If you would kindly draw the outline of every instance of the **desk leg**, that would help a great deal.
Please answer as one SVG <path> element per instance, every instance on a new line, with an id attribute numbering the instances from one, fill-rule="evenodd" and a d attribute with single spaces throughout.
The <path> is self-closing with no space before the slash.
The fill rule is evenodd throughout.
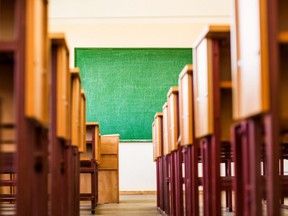
<path id="1" fill-rule="evenodd" d="M 280 148 L 279 131 L 277 122 L 274 115 L 268 114 L 264 117 L 265 123 L 265 139 L 267 160 L 266 175 L 267 173 L 266 184 L 267 210 L 267 215 L 280 215 L 280 193 L 281 185 L 280 187 L 279 166 L 279 156 Z"/>
<path id="2" fill-rule="evenodd" d="M 174 161 L 175 169 L 175 198 L 176 196 L 175 202 L 176 208 L 175 215 L 180 216 L 181 216 L 184 214 L 183 209 L 183 184 L 182 165 L 182 160 L 183 162 L 182 155 L 182 147 L 178 147 L 178 150 L 174 152 L 175 156 L 175 163 Z"/>
<path id="3" fill-rule="evenodd" d="M 169 172 L 171 164 L 171 156 L 169 155 L 167 155 L 162 157 L 163 166 L 163 173 L 162 171 L 163 177 L 161 178 L 162 180 L 162 186 L 161 190 L 164 192 L 160 195 L 162 196 L 163 208 L 162 210 L 168 215 L 170 215 L 171 211 L 170 210 L 170 196 L 171 198 L 170 189 L 170 179 Z"/>
<path id="4" fill-rule="evenodd" d="M 203 189 L 203 214 L 204 216 L 208 216 L 212 215 L 212 199 L 211 193 L 212 195 L 211 186 L 211 167 L 209 166 L 211 163 L 211 149 L 209 148 L 209 144 L 208 140 L 204 139 L 201 142 L 201 152 L 203 168 L 203 179 L 202 183 Z"/>
<path id="5" fill-rule="evenodd" d="M 91 194 L 93 198 L 92 197 L 91 204 L 91 213 L 94 214 L 95 214 L 95 209 L 97 204 L 96 201 L 96 193 L 97 189 L 96 186 L 98 183 L 96 180 L 96 176 L 97 172 L 96 168 L 97 165 L 95 160 L 91 160 L 91 164 L 93 168 L 93 172 L 91 174 Z"/>
<path id="6" fill-rule="evenodd" d="M 244 180 L 245 180 L 243 175 L 244 165 L 243 156 L 242 135 L 242 129 L 241 124 L 236 124 L 231 127 L 231 146 L 233 154 L 234 160 L 235 170 L 235 174 L 233 180 L 233 188 L 235 192 L 235 216 L 244 216 L 244 186 Z"/>
<path id="7" fill-rule="evenodd" d="M 228 190 L 226 190 L 226 209 L 228 212 L 232 212 L 232 190 L 230 189 Z M 225 175 L 231 177 L 231 159 L 227 159 L 229 160 L 226 160 L 225 165 Z"/>
<path id="8" fill-rule="evenodd" d="M 252 200 L 251 207 L 251 214 L 249 215 L 262 215 L 262 203 L 261 203 L 263 187 L 262 188 L 261 169 L 261 141 L 262 135 L 261 120 L 257 118 L 249 120 L 248 121 L 248 140 L 249 144 L 248 146 L 250 153 L 250 166 L 249 164 L 250 170 L 250 178 L 251 196 Z"/>
<path id="9" fill-rule="evenodd" d="M 198 144 L 194 143 L 195 144 L 184 147 L 184 156 L 185 178 L 185 208 L 186 216 L 199 216 L 199 193 L 198 186 L 199 182 L 198 177 Z"/>
<path id="10" fill-rule="evenodd" d="M 175 152 L 171 152 L 170 157 L 170 198 L 171 202 L 170 211 L 171 215 L 174 216 L 176 215 L 176 207 L 177 209 L 176 202 L 176 198 L 177 200 L 176 193 L 176 184 L 175 182 L 176 178 L 175 165 L 176 157 Z"/>

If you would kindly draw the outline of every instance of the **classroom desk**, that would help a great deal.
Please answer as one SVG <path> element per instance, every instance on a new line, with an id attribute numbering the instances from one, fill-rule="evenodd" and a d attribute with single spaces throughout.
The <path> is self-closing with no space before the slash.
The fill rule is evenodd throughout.
<path id="1" fill-rule="evenodd" d="M 193 82 L 193 65 L 186 65 L 182 70 L 179 76 L 179 110 L 180 132 L 180 143 L 183 148 L 184 174 L 185 196 L 185 215 L 199 215 L 199 191 L 198 162 L 200 162 L 199 155 L 199 142 L 195 139 L 194 112 L 193 99 L 194 101 Z"/>
<path id="2" fill-rule="evenodd" d="M 69 177 L 72 178 L 72 171 L 71 167 L 73 162 L 72 157 L 73 153 L 70 147 L 71 143 L 71 134 L 70 130 L 71 126 L 70 121 L 71 112 L 70 107 L 70 96 L 71 92 L 70 85 L 69 54 L 69 50 L 65 38 L 65 34 L 59 33 L 49 34 L 51 50 L 51 85 L 50 100 L 51 104 L 50 125 L 50 146 L 51 144 L 50 159 L 51 185 L 50 193 L 51 195 L 51 215 L 73 215 L 74 213 L 71 199 L 71 190 L 72 186 Z"/>
<path id="3" fill-rule="evenodd" d="M 288 80 L 287 71 L 287 55 L 288 27 L 287 20 L 288 16 L 287 12 L 288 6 L 287 1 L 280 0 L 264 2 L 256 1 L 251 5 L 249 1 L 241 0 L 243 1 L 235 0 L 233 3 L 232 30 L 231 34 L 232 44 L 232 66 L 233 98 L 233 117 L 239 121 L 232 128 L 233 135 L 232 140 L 236 154 L 235 163 L 238 168 L 235 173 L 236 178 L 241 180 L 235 184 L 235 195 L 237 201 L 235 207 L 236 214 L 243 215 L 262 215 L 261 208 L 261 200 L 265 198 L 267 207 L 266 215 L 280 215 L 280 205 L 279 200 L 283 198 L 286 188 L 281 182 L 285 182 L 283 174 L 283 157 L 285 157 L 286 142 L 285 137 L 287 133 L 288 105 L 286 97 L 287 93 Z M 264 167 L 264 176 L 261 175 L 261 161 L 263 161 Z M 244 196 L 252 201 L 249 206 L 243 199 Z M 246 33 L 252 29 L 254 33 L 245 38 Z M 252 191 L 242 190 L 248 185 L 253 189 Z M 267 192 L 265 197 L 261 194 L 263 190 Z M 261 181 L 263 177 L 267 180 L 265 182 Z M 246 163 L 242 164 L 243 156 Z M 242 175 L 248 177 L 240 179 Z M 280 168 L 280 175 L 277 174 Z"/>
<path id="4" fill-rule="evenodd" d="M 44 216 L 48 214 L 48 195 L 47 191 L 48 159 L 47 155 L 48 149 L 48 117 L 49 113 L 48 108 L 48 85 L 47 78 L 49 74 L 47 56 L 48 58 L 47 13 L 47 1 L 24 1 L 17 0 L 13 1 L 1 1 L 1 6 L 0 10 L 1 18 L 0 24 L 1 28 L 0 41 L 0 97 L 2 100 L 2 118 L 0 124 L 2 136 L 1 145 L 1 154 L 8 154 L 2 157 L 6 157 L 9 170 L 4 172 L 17 173 L 17 185 L 13 179 L 8 183 L 17 187 L 17 194 L 10 195 L 10 200 L 15 200 L 16 195 L 16 205 L 15 214 L 20 215 L 42 215 Z"/>
<path id="5" fill-rule="evenodd" d="M 157 185 L 156 183 L 157 189 L 157 206 L 158 210 L 163 211 L 165 211 L 164 204 L 164 181 L 165 183 L 163 172 L 163 158 L 162 160 L 163 152 L 163 124 L 163 114 L 161 113 L 156 113 L 154 116 L 154 120 L 152 126 L 153 149 L 153 155 L 154 155 L 153 159 L 156 163 L 156 179 Z"/>
<path id="6" fill-rule="evenodd" d="M 232 116 L 232 95 L 231 74 L 230 51 L 230 27 L 226 25 L 210 25 L 205 28 L 203 32 L 195 42 L 193 46 L 194 58 L 193 63 L 193 79 L 195 122 L 195 137 L 200 140 L 201 158 L 203 166 L 203 195 L 204 199 L 203 206 L 204 215 L 221 215 L 221 190 L 220 163 L 225 161 L 228 172 L 227 174 L 231 173 L 230 166 L 231 162 L 230 145 L 230 127 L 233 123 Z M 226 191 L 228 203 L 227 209 L 232 212 L 232 195 L 231 190 Z M 222 149 L 227 152 L 222 153 Z M 224 147 L 228 144 L 228 148 Z"/>

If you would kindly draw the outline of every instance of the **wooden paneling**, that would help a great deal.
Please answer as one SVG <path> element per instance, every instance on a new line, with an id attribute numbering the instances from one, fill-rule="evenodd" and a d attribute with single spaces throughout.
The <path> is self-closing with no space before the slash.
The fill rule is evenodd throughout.
<path id="1" fill-rule="evenodd" d="M 106 136 L 101 136 L 101 155 L 106 154 L 118 154 L 118 147 L 119 139 L 119 135 L 112 136 L 104 135 Z"/>
<path id="2" fill-rule="evenodd" d="M 180 129 L 181 145 L 189 145 L 193 144 L 193 138 L 194 134 L 193 133 L 193 100 L 193 76 L 192 65 L 186 65 L 183 69 L 179 76 L 179 121 Z"/>
<path id="3" fill-rule="evenodd" d="M 98 177 L 99 199 L 99 203 L 119 203 L 119 159 L 118 155 L 119 143 L 119 135 L 106 135 L 101 137 L 101 163 L 99 166 Z"/>
<path id="4" fill-rule="evenodd" d="M 26 46 L 30 48 L 26 50 L 26 60 L 25 99 L 26 97 L 25 106 L 25 115 L 28 117 L 36 120 L 48 127 L 49 110 L 48 83 L 48 53 L 47 12 L 47 1 L 40 0 L 38 1 L 27 1 L 26 22 Z"/>
<path id="5" fill-rule="evenodd" d="M 80 128 L 81 124 L 83 124 L 80 117 L 81 113 L 81 101 L 80 103 L 81 97 L 81 82 L 80 77 L 79 70 L 80 69 L 76 68 L 70 71 L 71 75 L 71 104 L 72 102 L 71 111 L 71 142 L 72 146 L 74 146 L 81 147 L 82 141 L 82 136 Z"/>
<path id="6" fill-rule="evenodd" d="M 98 180 L 99 198 L 98 202 L 101 203 L 119 203 L 119 176 L 118 171 L 114 170 L 100 170 L 98 176 Z"/>
<path id="7" fill-rule="evenodd" d="M 91 174 L 89 173 L 81 173 L 80 178 L 80 193 L 91 193 Z"/>
<path id="8" fill-rule="evenodd" d="M 261 3 L 262 1 L 257 0 L 252 2 L 248 0 L 235 0 L 235 11 L 232 32 L 232 44 L 235 42 L 236 46 L 232 48 L 232 78 L 234 90 L 233 97 L 233 115 L 235 119 L 240 119 L 266 112 L 269 110 L 269 104 L 268 93 L 269 89 L 268 80 L 268 59 L 267 40 L 268 34 L 267 30 L 266 9 L 265 4 Z M 253 34 L 246 34 L 249 32 L 253 32 Z"/>
<path id="9" fill-rule="evenodd" d="M 168 128 L 169 132 L 168 136 L 169 136 L 168 140 L 168 144 L 171 148 L 171 151 L 174 151 L 178 149 L 179 128 L 179 106 L 178 91 L 178 87 L 171 87 L 167 95 L 168 107 Z"/>
<path id="10" fill-rule="evenodd" d="M 99 169 L 116 169 L 117 171 L 118 167 L 118 156 L 117 154 L 113 154 L 109 155 L 102 154 L 101 157 L 101 164 L 99 165 Z"/>
<path id="11" fill-rule="evenodd" d="M 194 95 L 195 95 L 194 99 L 195 119 L 195 136 L 198 138 L 203 137 L 209 135 L 213 133 L 213 117 L 212 112 L 213 108 L 212 83 L 212 60 L 211 62 L 212 54 L 212 40 L 204 38 L 194 49 L 194 84 Z"/>

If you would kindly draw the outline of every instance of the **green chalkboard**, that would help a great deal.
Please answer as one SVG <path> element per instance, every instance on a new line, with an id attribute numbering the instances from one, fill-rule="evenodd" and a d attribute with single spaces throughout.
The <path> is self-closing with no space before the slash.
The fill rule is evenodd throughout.
<path id="1" fill-rule="evenodd" d="M 156 112 L 162 111 L 162 106 L 166 100 L 166 96 L 170 86 L 178 85 L 178 78 L 179 74 L 185 65 L 192 63 L 192 49 L 172 48 L 75 48 L 75 66 L 80 67 L 81 82 L 86 94 L 87 102 L 87 121 L 92 123 L 96 121 L 100 123 L 101 134 L 120 134 L 121 141 L 147 141 L 152 139 L 151 125 Z"/>

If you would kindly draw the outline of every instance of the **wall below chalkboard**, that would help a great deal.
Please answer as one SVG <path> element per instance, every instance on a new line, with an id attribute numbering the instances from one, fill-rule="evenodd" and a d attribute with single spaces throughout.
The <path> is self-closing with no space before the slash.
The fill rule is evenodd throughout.
<path id="1" fill-rule="evenodd" d="M 87 122 L 100 122 L 101 134 L 120 134 L 121 141 L 148 141 L 152 139 L 152 132 L 151 126 L 155 112 L 162 111 L 162 106 L 166 100 L 166 95 L 170 87 L 174 85 L 178 85 L 178 76 L 185 65 L 192 63 L 192 49 L 182 48 L 75 48 L 75 66 L 79 67 L 81 76 L 82 85 L 86 93 L 87 103 Z"/>

